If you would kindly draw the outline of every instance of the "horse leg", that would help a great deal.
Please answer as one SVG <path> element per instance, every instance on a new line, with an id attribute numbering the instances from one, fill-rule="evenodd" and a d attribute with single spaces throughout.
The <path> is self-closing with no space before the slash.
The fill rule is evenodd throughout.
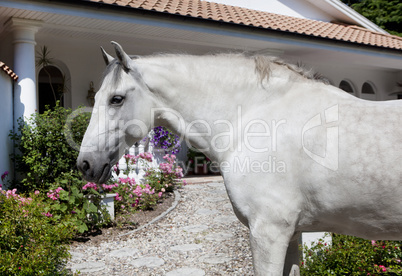
<path id="1" fill-rule="evenodd" d="M 299 267 L 301 254 L 300 250 L 299 245 L 300 232 L 296 232 L 298 233 L 295 233 L 290 242 L 287 251 L 284 268 L 284 274 L 282 275 L 291 276 L 300 276 Z"/>
<path id="2" fill-rule="evenodd" d="M 277 225 L 269 222 L 265 222 L 250 225 L 250 242 L 253 259 L 254 271 L 254 276 L 279 276 L 283 275 L 285 259 L 289 244 L 295 232 L 289 226 L 287 227 L 282 224 Z"/>

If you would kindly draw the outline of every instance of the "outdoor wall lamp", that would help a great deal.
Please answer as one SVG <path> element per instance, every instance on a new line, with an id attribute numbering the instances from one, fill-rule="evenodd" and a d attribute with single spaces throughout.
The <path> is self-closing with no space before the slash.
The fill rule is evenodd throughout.
<path id="1" fill-rule="evenodd" d="M 90 87 L 88 91 L 87 100 L 91 108 L 92 107 L 94 106 L 95 99 L 95 95 L 96 93 L 94 89 L 94 84 L 92 80 L 90 83 Z"/>

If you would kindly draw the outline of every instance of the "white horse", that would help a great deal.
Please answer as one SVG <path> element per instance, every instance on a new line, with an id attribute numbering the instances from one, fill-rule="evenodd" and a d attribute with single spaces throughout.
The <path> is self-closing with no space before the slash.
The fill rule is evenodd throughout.
<path id="1" fill-rule="evenodd" d="M 160 55 L 145 57 L 129 57 L 118 44 L 112 41 L 118 58 L 113 58 L 102 49 L 107 66 L 102 85 L 97 94 L 93 113 L 80 150 L 78 166 L 88 181 L 103 183 L 109 178 L 111 168 L 128 147 L 143 138 L 153 126 L 165 126 L 174 131 L 213 160 L 219 163 L 229 197 L 238 219 L 249 228 L 255 275 L 289 275 L 292 265 L 299 265 L 298 235 L 303 231 L 327 231 L 353 235 L 369 239 L 402 239 L 402 146 L 402 101 L 371 102 L 356 98 L 341 90 L 316 79 L 309 73 L 298 67 L 268 57 L 229 54 L 201 56 L 179 55 Z"/>

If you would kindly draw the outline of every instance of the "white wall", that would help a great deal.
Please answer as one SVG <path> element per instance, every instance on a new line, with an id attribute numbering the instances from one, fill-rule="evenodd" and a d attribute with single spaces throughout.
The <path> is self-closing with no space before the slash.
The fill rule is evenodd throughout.
<path id="1" fill-rule="evenodd" d="M 0 68 L 0 95 L 1 99 L 0 104 L 1 115 L 0 126 L 0 143 L 1 147 L 0 162 L 0 175 L 6 171 L 10 172 L 9 173 L 8 179 L 11 179 L 13 174 L 13 167 L 9 156 L 13 151 L 13 144 L 8 135 L 13 127 L 13 87 L 14 81 Z"/>
<path id="2" fill-rule="evenodd" d="M 355 88 L 357 97 L 362 97 L 361 92 L 362 86 L 365 82 L 369 82 L 373 84 L 375 88 L 376 92 L 375 100 L 389 100 L 396 99 L 396 95 L 388 95 L 395 90 L 395 84 L 398 79 L 397 74 L 391 71 L 383 69 L 367 69 L 359 67 L 347 66 L 341 66 L 343 67 L 328 65 L 314 65 L 310 64 L 306 66 L 309 67 L 314 68 L 314 70 L 320 73 L 329 79 L 333 85 L 338 87 L 342 80 L 347 80 L 351 82 Z M 400 79 L 402 82 L 402 78 L 398 78 Z"/>
<path id="3" fill-rule="evenodd" d="M 55 40 L 48 37 L 42 37 L 38 35 L 36 49 L 39 50 L 44 45 L 46 45 L 50 51 L 50 56 L 56 59 L 58 63 L 62 63 L 69 70 L 71 86 L 70 89 L 70 95 L 65 95 L 65 97 L 70 97 L 71 101 L 72 102 L 66 101 L 66 107 L 76 108 L 80 105 L 89 105 L 87 101 L 87 93 L 89 89 L 90 82 L 93 80 L 96 92 L 99 88 L 101 79 L 105 66 L 101 53 L 98 42 L 88 43 L 67 39 L 59 39 Z M 59 67 L 64 75 L 63 68 Z"/>

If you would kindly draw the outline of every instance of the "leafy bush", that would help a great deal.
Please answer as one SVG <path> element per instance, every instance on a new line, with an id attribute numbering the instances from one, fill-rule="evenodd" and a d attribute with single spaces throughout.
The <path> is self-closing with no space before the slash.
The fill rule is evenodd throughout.
<path id="1" fill-rule="evenodd" d="M 72 113 L 72 109 L 67 109 L 60 107 L 58 101 L 54 109 L 47 109 L 43 114 L 35 113 L 25 122 L 21 117 L 18 122 L 18 131 L 10 133 L 10 138 L 16 142 L 17 151 L 13 158 L 15 161 L 17 172 L 21 174 L 23 179 L 13 183 L 12 188 L 16 188 L 22 192 L 30 192 L 37 190 L 44 192 L 49 190 L 52 184 L 58 181 L 61 174 L 71 173 L 73 175 L 77 175 L 76 160 L 78 155 L 78 151 L 72 149 L 66 141 L 65 135 L 68 116 Z M 70 132 L 72 140 L 81 142 L 89 121 L 90 114 L 86 113 L 82 113 L 73 119 Z"/>
<path id="2" fill-rule="evenodd" d="M 61 174 L 60 181 L 52 185 L 56 185 L 47 193 L 48 198 L 52 201 L 45 211 L 53 215 L 56 219 L 60 219 L 65 216 L 71 216 L 72 222 L 78 231 L 82 233 L 91 229 L 102 227 L 110 223 L 110 216 L 107 211 L 105 206 L 101 206 L 101 199 L 102 195 L 95 189 L 87 189 L 87 186 L 83 180 L 78 177 L 74 177 L 67 173 Z"/>
<path id="3" fill-rule="evenodd" d="M 16 194 L 16 189 L 6 191 L 0 190 L 0 275 L 62 275 L 66 274 L 63 267 L 69 258 L 69 248 L 67 244 L 70 239 L 75 235 L 76 229 L 70 215 L 58 218 L 47 213 L 44 210 L 49 207 L 45 197 L 38 192 L 32 193 L 26 198 Z"/>
<path id="4" fill-rule="evenodd" d="M 100 204 L 101 196 L 98 192 L 82 189 L 86 182 L 82 178 L 76 167 L 76 161 L 79 152 L 70 146 L 74 143 L 81 143 L 89 121 L 90 114 L 82 112 L 83 108 L 74 112 L 76 116 L 72 116 L 72 110 L 60 107 L 58 102 L 53 109 L 48 109 L 42 114 L 33 114 L 26 123 L 20 118 L 18 131 L 10 135 L 18 147 L 18 152 L 14 156 L 18 172 L 23 176 L 22 180 L 13 182 L 13 188 L 17 188 L 21 192 L 31 192 L 37 190 L 52 199 L 46 208 L 45 213 L 49 213 L 57 219 L 61 219 L 66 216 L 70 216 L 75 227 L 81 233 L 93 228 L 109 223 L 109 217 L 104 207 Z"/>
<path id="5" fill-rule="evenodd" d="M 312 275 L 401 275 L 402 271 L 401 261 L 402 257 L 401 242 L 395 241 L 372 241 L 350 236 L 332 234 L 332 245 L 328 245 L 321 241 L 316 244 L 310 249 L 304 248 L 306 259 L 301 268 L 301 274 L 305 276 Z"/>

